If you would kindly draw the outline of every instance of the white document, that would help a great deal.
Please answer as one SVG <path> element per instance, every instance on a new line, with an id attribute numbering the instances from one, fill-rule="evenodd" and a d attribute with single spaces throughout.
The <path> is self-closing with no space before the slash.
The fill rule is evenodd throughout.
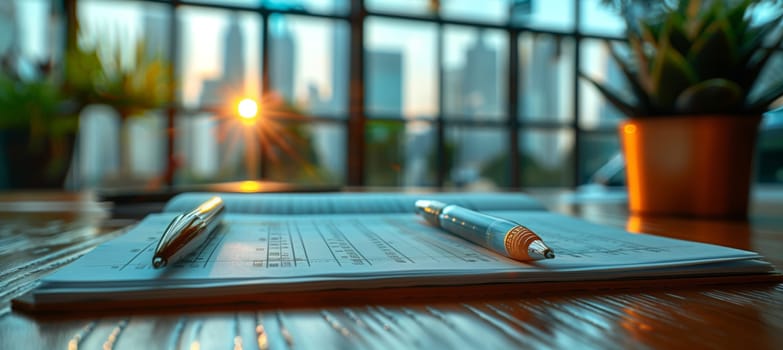
<path id="1" fill-rule="evenodd" d="M 398 286 L 446 285 L 546 281 L 586 281 L 669 276 L 703 276 L 742 273 L 764 273 L 773 269 L 758 254 L 735 249 L 628 232 L 545 211 L 525 200 L 519 202 L 534 210 L 495 210 L 488 213 L 519 222 L 536 232 L 555 252 L 557 258 L 525 263 L 511 260 L 431 226 L 413 213 L 412 203 L 410 213 L 269 215 L 265 214 L 234 214 L 230 206 L 238 200 L 263 201 L 263 196 L 233 198 L 229 196 L 225 198 L 230 213 L 225 217 L 223 226 L 204 244 L 187 257 L 162 269 L 154 269 L 151 263 L 154 251 L 163 230 L 178 212 L 167 212 L 150 216 L 126 234 L 102 245 L 70 265 L 43 279 L 43 285 L 33 293 L 38 302 L 108 298 L 114 293 L 120 298 L 133 298 L 134 293 L 153 291 L 160 297 L 171 297 L 192 289 L 226 294 L 251 287 L 267 292 Z M 401 198 L 392 196 L 388 201 L 397 203 Z M 346 202 L 356 203 L 354 199 L 346 197 Z M 463 196 L 463 204 L 472 198 Z M 431 198 L 421 195 L 410 198 Z M 307 200 L 314 195 L 302 195 Z"/>

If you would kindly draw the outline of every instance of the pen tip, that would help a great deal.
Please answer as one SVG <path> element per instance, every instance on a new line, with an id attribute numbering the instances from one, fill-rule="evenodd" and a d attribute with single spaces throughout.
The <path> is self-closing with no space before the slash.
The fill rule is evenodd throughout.
<path id="1" fill-rule="evenodd" d="M 167 265 L 165 264 L 167 263 L 165 259 L 161 257 L 154 257 L 153 261 L 152 263 L 154 268 L 161 268 Z"/>
<path id="2" fill-rule="evenodd" d="M 555 255 L 553 251 L 551 250 L 546 250 L 544 254 L 544 255 L 546 259 L 551 259 L 555 258 Z"/>

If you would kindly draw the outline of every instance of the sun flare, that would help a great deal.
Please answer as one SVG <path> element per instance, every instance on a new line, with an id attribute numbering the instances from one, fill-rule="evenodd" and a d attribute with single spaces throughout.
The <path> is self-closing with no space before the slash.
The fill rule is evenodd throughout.
<path id="1" fill-rule="evenodd" d="M 239 102 L 237 110 L 240 117 L 247 119 L 252 119 L 256 118 L 258 111 L 258 105 L 255 100 L 249 99 L 244 99 Z"/>

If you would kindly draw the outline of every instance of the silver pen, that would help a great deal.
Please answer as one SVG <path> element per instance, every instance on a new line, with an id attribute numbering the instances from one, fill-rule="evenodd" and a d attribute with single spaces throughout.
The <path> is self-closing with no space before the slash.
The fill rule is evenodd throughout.
<path id="1" fill-rule="evenodd" d="M 219 226 L 224 209 L 224 205 L 222 199 L 216 196 L 203 203 L 193 210 L 175 217 L 165 230 L 155 250 L 152 262 L 153 268 L 161 268 L 174 261 L 188 254 L 194 248 L 199 246 L 204 243 L 211 233 Z"/>
<path id="2" fill-rule="evenodd" d="M 462 238 L 516 260 L 525 261 L 544 259 L 551 259 L 555 257 L 553 250 L 546 245 L 541 238 L 528 228 L 512 221 L 488 215 L 455 205 L 451 205 L 432 200 L 417 200 L 415 204 L 417 213 L 430 223 Z"/>

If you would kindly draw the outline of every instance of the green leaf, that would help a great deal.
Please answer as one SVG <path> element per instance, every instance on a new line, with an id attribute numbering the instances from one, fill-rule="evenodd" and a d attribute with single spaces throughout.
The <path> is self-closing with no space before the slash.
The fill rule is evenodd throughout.
<path id="1" fill-rule="evenodd" d="M 732 72 L 732 68 L 736 66 L 738 59 L 736 56 L 737 50 L 736 41 L 728 20 L 723 18 L 709 25 L 701 35 L 695 40 L 693 45 L 687 55 L 687 59 L 690 65 L 696 72 L 700 80 L 706 80 L 716 78 L 729 78 L 735 75 L 727 76 L 726 72 Z"/>
<path id="2" fill-rule="evenodd" d="M 661 26 L 659 25 L 643 21 L 639 23 L 640 32 L 640 36 L 641 42 L 650 44 L 656 47 L 660 46 L 659 45 L 659 37 Z"/>
<path id="3" fill-rule="evenodd" d="M 670 50 L 668 44 L 664 42 L 664 45 L 660 47 L 654 59 L 651 77 L 652 81 L 653 92 L 651 95 L 651 101 L 655 107 L 664 111 L 672 111 L 676 99 L 681 92 L 697 81 L 696 75 L 687 62 L 679 53 L 674 50 Z"/>
<path id="4" fill-rule="evenodd" d="M 694 85 L 683 91 L 678 97 L 676 101 L 676 105 L 677 113 L 686 114 L 732 114 L 742 110 L 744 93 L 739 85 L 729 80 L 723 79 L 711 79 Z"/>
<path id="5" fill-rule="evenodd" d="M 619 54 L 609 41 L 605 41 L 607 48 L 613 59 L 620 69 L 627 82 L 630 86 L 633 93 L 637 100 L 640 109 L 646 110 L 650 109 L 650 101 L 646 91 L 637 79 L 637 75 L 626 60 L 622 59 Z"/>
<path id="6" fill-rule="evenodd" d="M 666 20 L 663 31 L 661 35 L 666 37 L 671 47 L 673 48 L 683 56 L 687 54 L 691 47 L 691 41 L 686 34 L 684 30 L 684 24 L 686 19 L 676 14 L 672 14 Z"/>
<path id="7" fill-rule="evenodd" d="M 586 80 L 599 90 L 599 91 L 608 101 L 611 104 L 622 113 L 628 116 L 638 116 L 645 115 L 647 111 L 642 110 L 636 107 L 622 98 L 617 94 L 605 86 L 594 79 L 581 72 L 580 71 L 579 76 Z"/>
<path id="8" fill-rule="evenodd" d="M 734 31 L 737 39 L 744 38 L 745 34 L 749 27 L 751 22 L 745 20 L 745 16 L 750 6 L 754 2 L 751 0 L 745 0 L 738 3 L 733 7 L 727 10 L 727 14 L 726 17 Z"/>

